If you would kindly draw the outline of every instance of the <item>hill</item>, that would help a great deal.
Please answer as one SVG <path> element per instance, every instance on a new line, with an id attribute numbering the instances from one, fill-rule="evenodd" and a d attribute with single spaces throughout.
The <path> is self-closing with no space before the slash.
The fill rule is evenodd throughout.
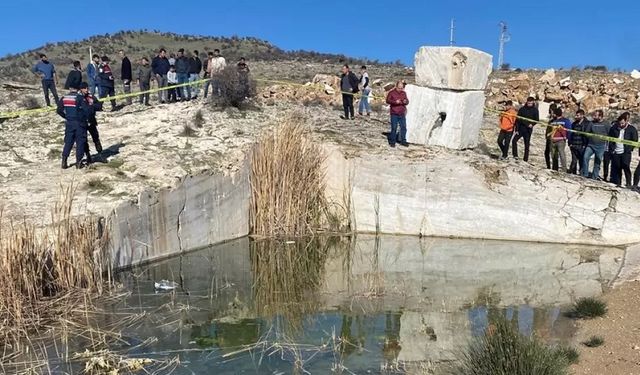
<path id="1" fill-rule="evenodd" d="M 151 58 L 159 48 L 164 48 L 169 52 L 174 52 L 181 48 L 188 51 L 199 50 L 202 59 L 206 57 L 207 52 L 218 48 L 229 61 L 236 61 L 242 56 L 249 60 L 272 61 L 289 61 L 293 60 L 317 63 L 338 63 L 347 61 L 351 64 L 380 64 L 379 62 L 366 59 L 355 59 L 339 54 L 329 54 L 303 50 L 293 51 L 286 51 L 266 41 L 257 38 L 247 37 L 217 37 L 186 35 L 164 32 L 143 30 L 141 31 L 121 31 L 117 33 L 93 36 L 77 42 L 65 42 L 49 43 L 41 47 L 20 53 L 7 55 L 0 60 L 0 76 L 3 80 L 32 81 L 30 70 L 40 53 L 45 53 L 54 64 L 59 67 L 61 79 L 65 77 L 74 60 L 80 60 L 85 67 L 89 60 L 89 48 L 92 47 L 93 53 L 109 56 L 113 61 L 112 67 L 117 72 L 119 68 L 117 52 L 124 49 L 132 61 L 145 56 Z"/>

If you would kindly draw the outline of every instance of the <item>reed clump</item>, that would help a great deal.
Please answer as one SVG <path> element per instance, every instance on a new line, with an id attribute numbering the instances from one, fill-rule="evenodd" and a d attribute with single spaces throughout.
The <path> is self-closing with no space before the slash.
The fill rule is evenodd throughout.
<path id="1" fill-rule="evenodd" d="M 5 218 L 0 213 L 0 342 L 3 342 L 3 351 L 18 351 L 27 339 L 44 327 L 59 319 L 64 319 L 65 303 L 71 300 L 70 296 L 79 291 L 89 292 L 95 295 L 104 293 L 105 278 L 109 278 L 107 255 L 108 238 L 101 222 L 95 217 L 72 217 L 71 213 L 74 191 L 73 186 L 63 190 L 61 201 L 52 209 L 51 224 L 45 227 L 38 227 L 24 220 L 18 222 Z"/>
<path id="2" fill-rule="evenodd" d="M 252 191 L 251 202 L 251 228 L 254 235 L 269 237 L 282 237 L 305 236 L 318 231 L 330 221 L 329 205 L 325 196 L 325 171 L 324 166 L 325 156 L 322 148 L 312 138 L 304 117 L 299 114 L 288 114 L 275 128 L 262 134 L 250 153 L 251 172 L 250 177 Z"/>

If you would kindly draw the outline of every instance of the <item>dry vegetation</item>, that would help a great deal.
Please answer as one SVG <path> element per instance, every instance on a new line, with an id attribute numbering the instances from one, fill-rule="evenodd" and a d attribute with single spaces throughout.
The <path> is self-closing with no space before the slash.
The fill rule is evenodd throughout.
<path id="1" fill-rule="evenodd" d="M 254 235 L 270 237 L 285 236 L 289 237 L 309 235 L 321 229 L 329 217 L 329 205 L 325 196 L 325 172 L 323 166 L 325 157 L 322 149 L 311 137 L 310 131 L 301 115 L 288 114 L 274 130 L 266 132 L 258 141 L 250 153 L 252 198 L 251 203 L 251 230 Z"/>

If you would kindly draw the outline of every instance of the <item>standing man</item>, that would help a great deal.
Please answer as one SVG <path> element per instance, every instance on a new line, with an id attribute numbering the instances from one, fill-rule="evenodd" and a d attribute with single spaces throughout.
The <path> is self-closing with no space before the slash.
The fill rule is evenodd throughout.
<path id="1" fill-rule="evenodd" d="M 101 153 L 103 149 L 99 137 L 98 127 L 97 119 L 95 113 L 97 111 L 102 111 L 102 103 L 96 98 L 88 92 L 88 86 L 86 82 L 82 82 L 80 86 L 80 92 L 84 97 L 87 103 L 91 110 L 88 119 L 87 125 L 87 129 L 90 135 L 98 153 Z M 91 163 L 92 161 L 90 149 L 88 141 L 85 144 L 85 153 L 87 157 L 87 163 Z"/>
<path id="2" fill-rule="evenodd" d="M 170 66 L 169 61 L 166 56 L 166 49 L 160 49 L 158 55 L 153 58 L 151 66 L 156 80 L 159 91 L 158 92 L 158 101 L 163 104 L 166 102 L 168 94 L 166 90 L 163 90 L 163 88 L 167 87 L 167 74 L 170 70 Z"/>
<path id="3" fill-rule="evenodd" d="M 406 106 L 410 103 L 404 89 L 404 82 L 398 81 L 395 88 L 389 92 L 386 99 L 386 103 L 390 105 L 390 116 L 391 128 L 388 137 L 388 142 L 391 147 L 395 147 L 398 140 L 402 146 L 408 147 L 408 143 L 406 141 L 406 113 L 407 111 Z M 399 136 L 397 130 L 399 124 L 400 128 Z"/>
<path id="4" fill-rule="evenodd" d="M 558 155 L 552 152 L 553 144 L 552 145 L 551 134 L 554 128 L 551 126 L 546 126 L 545 133 L 545 146 L 544 155 L 547 169 L 558 170 Z M 550 124 L 555 120 L 554 112 L 558 107 L 556 103 L 552 103 L 549 108 L 548 119 L 548 123 Z"/>
<path id="5" fill-rule="evenodd" d="M 153 75 L 152 68 L 150 67 L 148 59 L 144 56 L 141 60 L 141 64 L 137 72 L 137 82 L 139 85 L 140 91 L 143 92 L 150 90 L 150 85 L 151 79 Z M 145 93 L 140 95 L 140 104 L 144 104 L 146 106 L 150 106 L 149 99 L 151 94 Z"/>
<path id="6" fill-rule="evenodd" d="M 208 90 L 212 83 L 211 84 L 210 67 L 214 56 L 213 52 L 208 52 L 208 59 L 205 61 L 204 66 L 204 78 L 206 81 L 204 85 L 204 98 L 206 99 L 208 95 Z"/>
<path id="7" fill-rule="evenodd" d="M 513 106 L 513 102 L 509 99 L 505 104 L 503 111 L 500 115 L 500 131 L 497 142 L 501 151 L 501 159 L 503 160 L 507 159 L 508 155 L 509 146 L 512 138 L 515 125 L 517 112 Z"/>
<path id="8" fill-rule="evenodd" d="M 344 116 L 340 116 L 343 119 L 349 120 L 347 119 L 355 120 L 355 112 L 353 103 L 354 99 L 354 95 L 359 92 L 358 85 L 359 80 L 356 75 L 352 72 L 350 70 L 349 66 L 345 64 L 342 68 L 342 73 L 340 81 L 340 86 L 342 93 L 343 106 L 344 112 Z"/>
<path id="9" fill-rule="evenodd" d="M 69 89 L 72 87 L 79 87 L 82 82 L 82 76 L 81 65 L 80 61 L 73 61 L 73 69 L 69 73 L 66 80 L 64 87 L 65 89 Z"/>
<path id="10" fill-rule="evenodd" d="M 51 106 L 49 95 L 49 91 L 53 95 L 55 103 L 59 103 L 59 99 L 57 93 L 56 86 L 58 82 L 57 75 L 54 65 L 48 61 L 46 54 L 40 54 L 40 61 L 33 67 L 32 72 L 40 76 L 46 104 L 47 106 Z"/>
<path id="11" fill-rule="evenodd" d="M 518 153 L 517 146 L 518 142 L 521 138 L 524 139 L 524 148 L 525 146 L 523 161 L 528 162 L 529 157 L 530 141 L 534 125 L 539 121 L 539 112 L 535 105 L 535 99 L 532 97 L 528 97 L 525 105 L 519 109 L 515 127 L 516 132 L 512 142 L 512 151 L 514 159 L 518 159 Z"/>
<path id="12" fill-rule="evenodd" d="M 178 50 L 178 54 L 175 62 L 176 74 L 177 72 L 178 86 L 189 82 L 189 71 L 190 67 L 189 60 L 184 54 L 184 49 L 182 48 Z M 191 94 L 191 86 L 183 86 L 178 88 L 178 93 L 181 93 L 182 100 L 189 101 Z"/>
<path id="13" fill-rule="evenodd" d="M 199 51 L 193 50 L 193 55 L 189 61 L 189 82 L 192 83 L 198 81 L 200 77 L 199 75 L 202 69 L 202 63 L 199 57 Z M 189 86 L 191 90 L 191 94 L 190 99 L 197 99 L 199 92 L 199 84 L 194 84 Z"/>
<path id="14" fill-rule="evenodd" d="M 552 144 L 552 153 L 557 153 L 559 159 L 560 169 L 563 173 L 567 173 L 566 162 L 566 158 L 565 149 L 568 137 L 567 129 L 571 129 L 572 123 L 567 119 L 563 117 L 563 113 L 561 108 L 556 108 L 554 112 L 554 118 L 550 125 L 553 125 L 550 136 Z"/>
<path id="15" fill-rule="evenodd" d="M 362 95 L 360 99 L 358 114 L 361 116 L 366 112 L 366 116 L 370 116 L 371 110 L 369 100 L 369 96 L 371 92 L 370 81 L 366 66 L 362 65 L 361 68 L 360 86 L 362 89 Z"/>
<path id="16" fill-rule="evenodd" d="M 92 96 L 99 92 L 98 77 L 98 71 L 100 64 L 100 59 L 99 55 L 95 54 L 92 57 L 92 61 L 87 65 L 86 70 L 87 75 L 89 84 L 89 91 Z"/>
<path id="17" fill-rule="evenodd" d="M 598 180 L 599 178 L 600 167 L 603 161 L 605 150 L 608 142 L 597 137 L 586 137 L 585 139 L 586 143 L 583 158 L 583 163 L 581 172 L 583 177 L 589 177 L 589 164 L 591 156 L 594 155 L 594 163 L 593 172 L 590 174 L 592 179 Z M 593 121 L 588 123 L 584 131 L 599 136 L 607 136 L 611 126 L 603 121 L 604 117 L 604 112 L 599 109 L 594 112 L 593 117 Z"/>
<path id="18" fill-rule="evenodd" d="M 574 174 L 578 174 L 578 169 L 580 170 L 580 174 L 582 174 L 582 167 L 585 149 L 585 147 L 588 141 L 584 135 L 575 133 L 569 133 L 569 146 L 571 153 L 571 163 L 569 169 L 569 173 Z M 574 131 L 585 132 L 591 123 L 585 118 L 585 110 L 579 109 L 576 113 L 576 117 L 574 122 L 571 127 Z"/>
<path id="19" fill-rule="evenodd" d="M 618 186 L 622 186 L 622 174 L 624 171 L 626 186 L 630 187 L 632 183 L 630 166 L 632 153 L 634 146 L 616 142 L 609 142 L 609 151 L 611 155 L 611 177 L 610 182 Z M 618 120 L 611 128 L 609 132 L 609 136 L 621 140 L 625 140 L 634 142 L 638 142 L 638 134 L 636 128 L 629 123 L 630 115 L 628 111 L 619 116 Z"/>
<path id="20" fill-rule="evenodd" d="M 226 62 L 225 58 L 221 56 L 219 49 L 214 49 L 213 57 L 209 62 L 207 68 L 210 77 L 212 82 L 213 94 L 217 96 L 222 96 L 221 74 L 226 67 Z"/>
<path id="21" fill-rule="evenodd" d="M 76 148 L 76 168 L 82 168 L 82 161 L 85 151 L 87 136 L 87 121 L 91 114 L 91 110 L 82 94 L 78 92 L 79 87 L 71 87 L 70 92 L 66 95 L 58 102 L 57 113 L 66 120 L 65 125 L 64 145 L 62 153 L 62 169 L 68 169 L 68 158 L 75 142 Z"/>
<path id="22" fill-rule="evenodd" d="M 121 63 L 121 78 L 123 82 L 124 90 L 124 94 L 130 94 L 131 92 L 132 70 L 131 62 L 130 61 L 123 50 L 119 50 L 119 54 L 122 60 Z M 128 105 L 132 105 L 132 97 L 128 97 L 126 100 Z"/>
<path id="23" fill-rule="evenodd" d="M 114 81 L 114 77 L 111 69 L 109 65 L 110 59 L 106 56 L 101 56 L 102 63 L 99 69 L 98 76 L 99 77 L 100 93 L 99 97 L 102 99 L 108 96 L 111 97 L 115 96 Z M 117 110 L 117 107 L 115 99 L 110 99 L 112 112 Z"/>

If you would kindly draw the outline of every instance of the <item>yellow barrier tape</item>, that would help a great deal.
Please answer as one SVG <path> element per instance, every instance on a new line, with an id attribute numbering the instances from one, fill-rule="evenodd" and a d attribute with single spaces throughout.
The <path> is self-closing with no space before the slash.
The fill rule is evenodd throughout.
<path id="1" fill-rule="evenodd" d="M 619 143 L 635 147 L 640 147 L 640 142 L 636 141 L 624 140 L 608 136 L 604 136 L 600 135 L 572 129 L 566 129 L 566 131 L 572 133 L 603 140 L 615 143 Z M 535 120 L 520 116 L 515 116 L 515 118 L 524 120 L 547 127 L 555 128 L 558 127 L 541 121 L 535 121 Z M 485 111 L 494 113 L 502 115 L 507 113 L 503 111 L 489 108 L 485 107 Z"/>

